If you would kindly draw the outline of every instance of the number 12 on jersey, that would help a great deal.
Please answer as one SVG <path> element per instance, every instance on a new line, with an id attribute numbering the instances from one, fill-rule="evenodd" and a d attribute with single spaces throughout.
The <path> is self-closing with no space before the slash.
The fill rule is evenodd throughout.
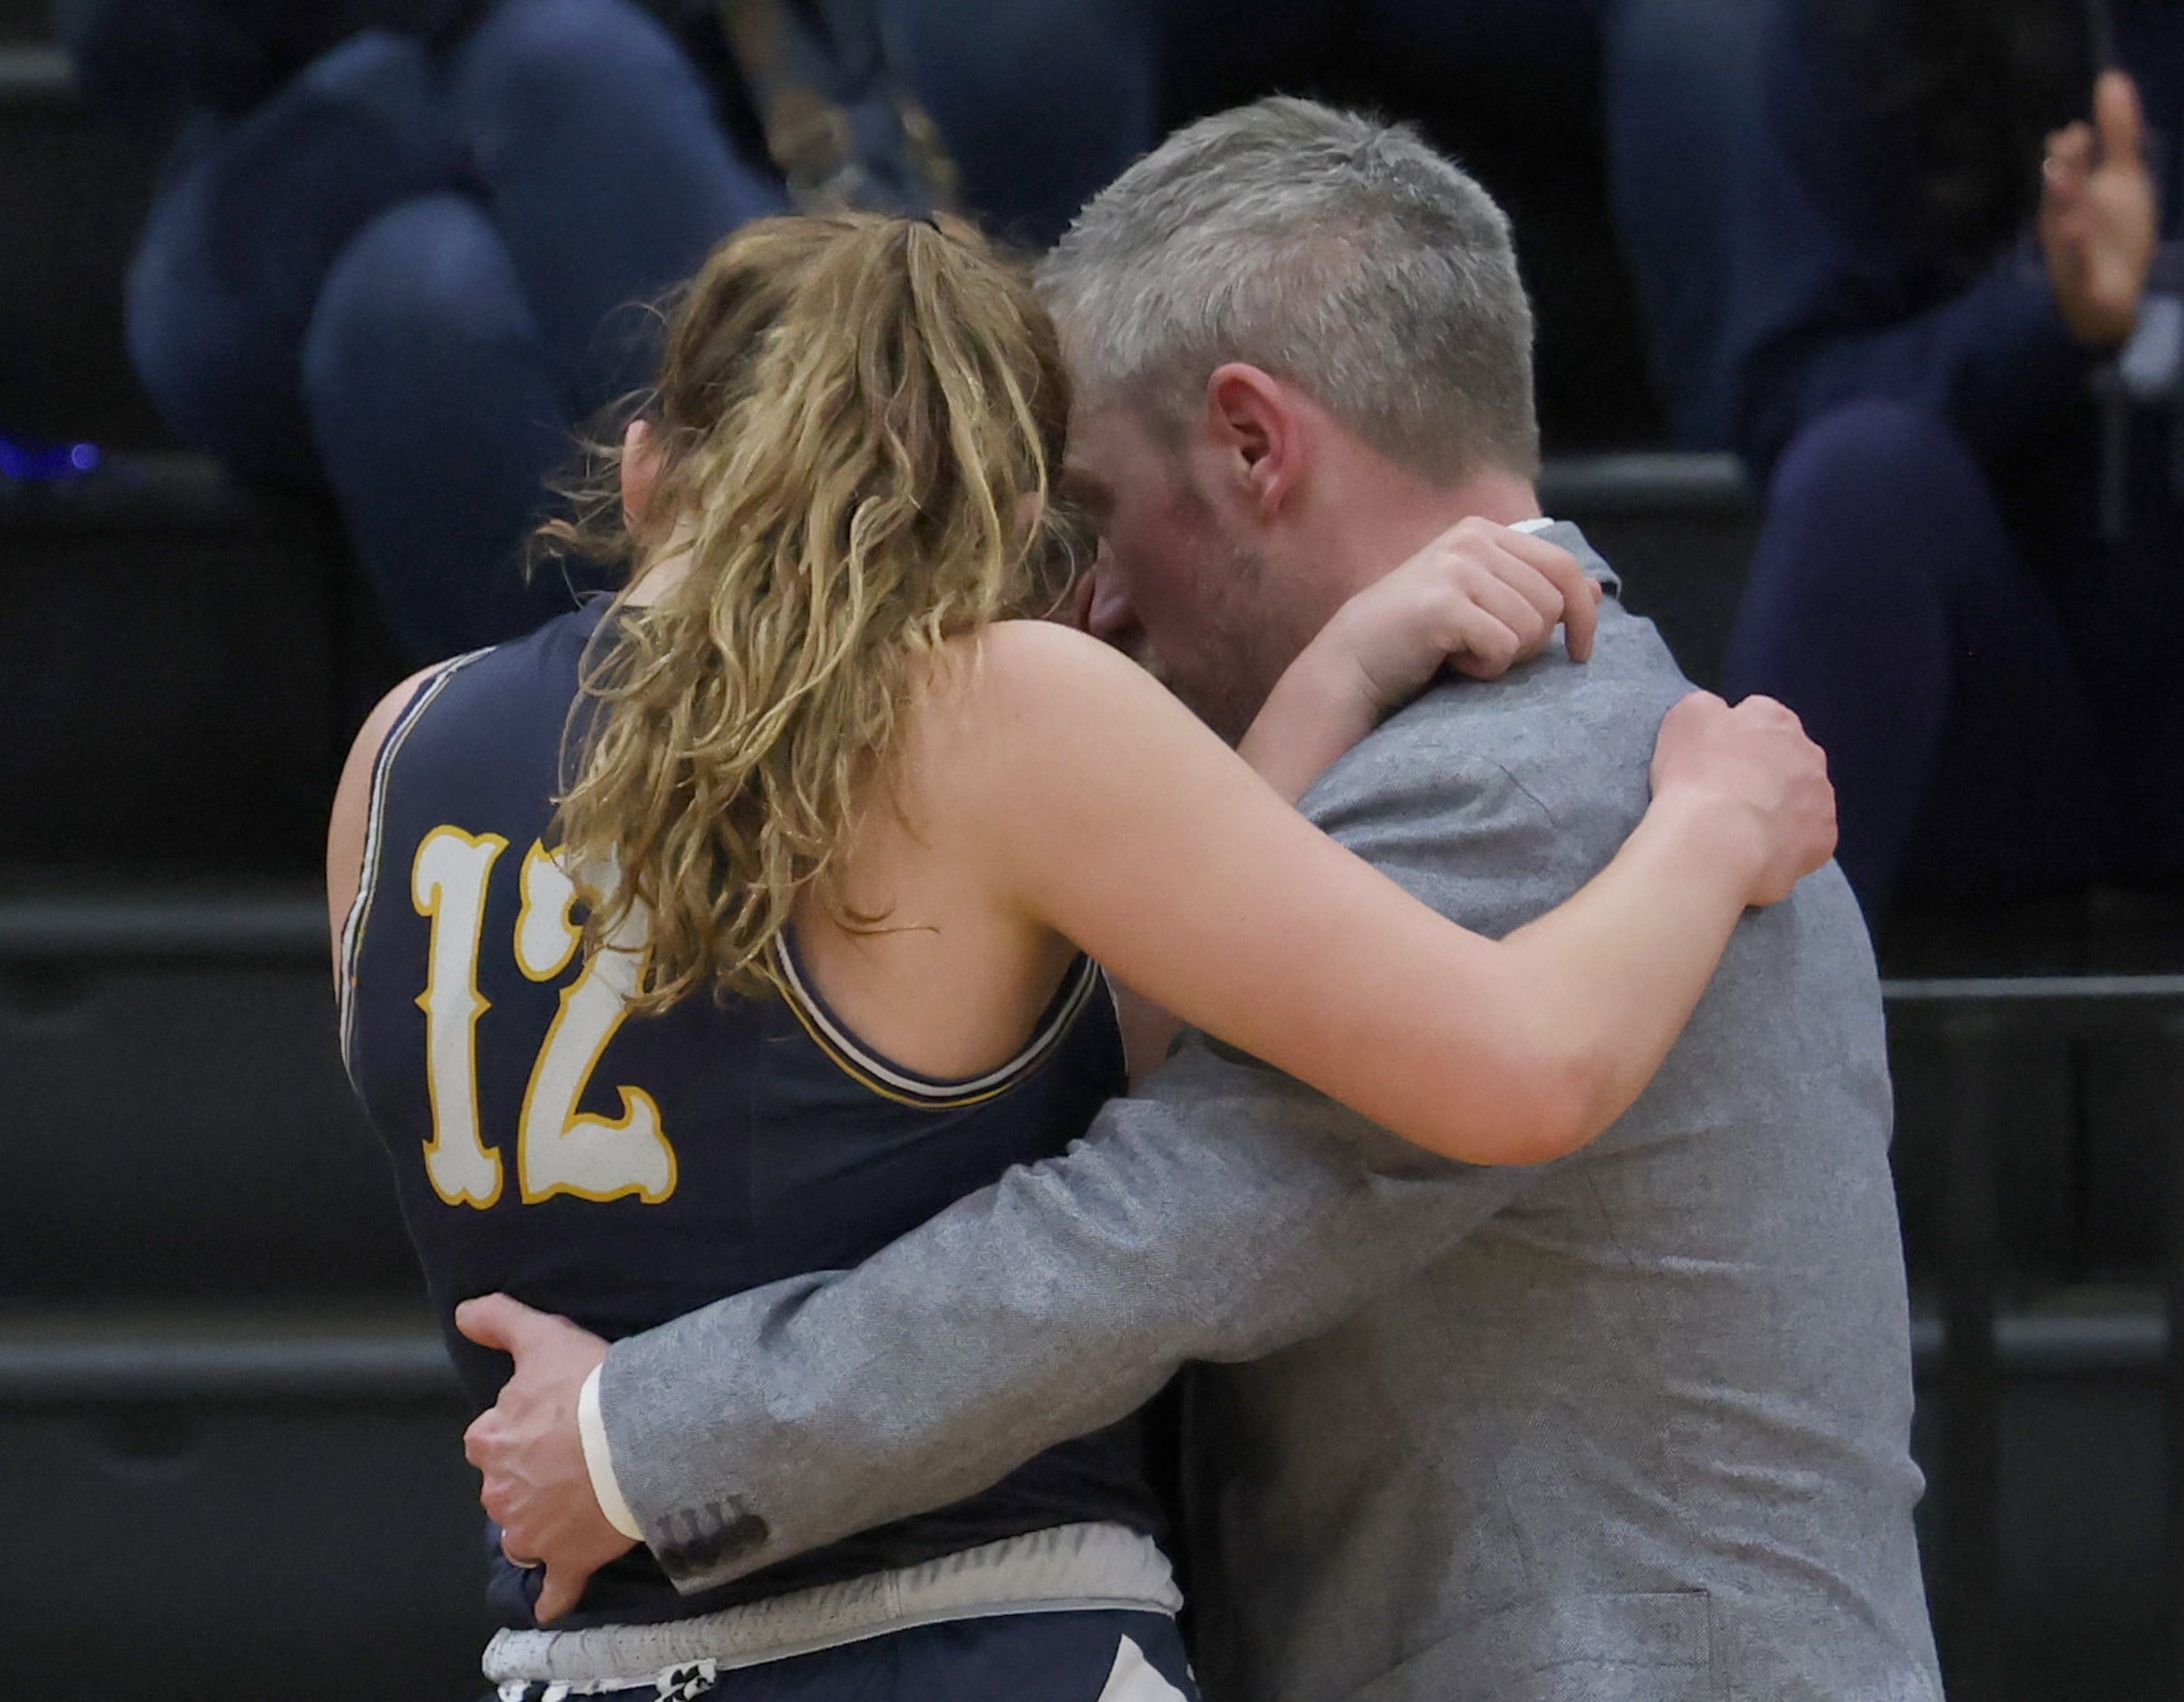
<path id="1" fill-rule="evenodd" d="M 676 1161 L 655 1101 L 640 1088 L 619 1087 L 623 1116 L 612 1119 L 576 1108 L 637 988 L 649 943 L 650 915 L 636 904 L 565 989 L 533 1067 L 517 1122 L 516 1157 L 520 1199 L 532 1204 L 562 1194 L 601 1202 L 633 1195 L 650 1204 L 666 1200 L 675 1189 Z M 427 1074 L 434 1135 L 423 1148 L 429 1178 L 443 1202 L 485 1208 L 499 1202 L 504 1184 L 502 1156 L 485 1143 L 479 1109 L 476 1049 L 479 1020 L 490 1007 L 478 987 L 488 881 L 507 840 L 442 825 L 421 840 L 411 866 L 411 902 L 430 924 L 427 983 L 416 1002 L 426 1016 Z M 532 982 L 546 982 L 563 973 L 581 946 L 577 885 L 542 846 L 532 845 L 518 873 L 521 904 L 512 945 L 517 966 Z"/>

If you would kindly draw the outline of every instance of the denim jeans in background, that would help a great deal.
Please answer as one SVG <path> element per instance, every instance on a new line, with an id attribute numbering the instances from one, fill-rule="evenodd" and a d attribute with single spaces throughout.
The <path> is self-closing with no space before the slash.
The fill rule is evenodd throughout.
<path id="1" fill-rule="evenodd" d="M 1776 0 L 1611 0 L 1606 10 L 1602 92 L 1609 181 L 1618 229 L 1646 324 L 1649 365 L 1677 442 L 1688 448 L 1723 450 L 1732 441 L 1735 400 L 1734 363 L 1725 334 L 1735 248 L 1729 227 L 1736 205 L 1737 178 L 1763 131 L 1764 42 Z"/>
<path id="2" fill-rule="evenodd" d="M 1159 140 L 1166 124 L 1274 90 L 1320 87 L 1400 116 L 1440 117 L 1510 198 L 1529 249 L 1550 224 L 1541 252 L 1567 254 L 1555 175 L 1604 143 L 1617 230 L 1643 310 L 1649 366 L 1680 442 L 1718 448 L 1729 441 L 1729 363 L 1721 343 L 1734 179 L 1757 130 L 1762 37 L 1772 0 L 869 0 L 883 8 L 890 55 L 936 120 L 961 169 L 965 202 L 1010 235 L 1050 244 L 1086 199 Z M 1561 276 L 1532 276 L 1529 284 L 1565 322 L 1586 306 Z"/>
<path id="3" fill-rule="evenodd" d="M 880 6 L 889 59 L 931 114 L 959 169 L 962 200 L 1000 235 L 1025 247 L 1049 247 L 1085 202 L 1161 139 L 1161 0 L 874 0 Z"/>
<path id="4" fill-rule="evenodd" d="M 1265 93 L 1317 84 L 1332 71 L 1379 101 L 1421 73 L 1460 98 L 1464 85 L 1532 78 L 1546 100 L 1568 97 L 1567 65 L 1587 51 L 1598 0 L 880 0 L 890 59 L 933 115 L 961 169 L 964 202 L 1004 234 L 1042 247 L 1053 242 L 1084 202 L 1161 140 L 1169 124 Z"/>
<path id="5" fill-rule="evenodd" d="M 1764 692 L 1790 704 L 1827 754 L 1841 814 L 1839 861 L 1877 924 L 1894 894 L 2015 899 L 2106 877 L 2173 884 L 2184 871 L 2184 680 L 2159 635 L 2184 625 L 2184 546 L 2175 510 L 2145 504 L 2129 537 L 2103 542 L 2086 520 L 2075 545 L 2029 552 L 2014 533 L 1989 476 L 1947 424 L 1931 411 L 1885 398 L 1850 401 L 1805 427 L 1775 468 L 1767 520 L 1728 649 L 1728 695 Z M 2140 433 L 2138 469 L 2150 488 L 2160 471 L 2151 429 Z"/>
<path id="6" fill-rule="evenodd" d="M 570 589 L 556 577 L 527 586 L 518 564 L 551 473 L 569 459 L 578 426 L 650 376 L 656 351 L 644 305 L 692 272 L 721 237 L 785 203 L 770 173 L 737 157 L 721 131 L 711 90 L 669 34 L 629 0 L 502 0 L 447 54 L 406 36 L 366 32 L 333 49 L 245 118 L 200 126 L 184 143 L 145 231 L 129 287 L 130 348 L 146 387 L 180 437 L 251 477 L 329 488 L 400 647 L 418 662 L 506 638 L 568 606 Z"/>

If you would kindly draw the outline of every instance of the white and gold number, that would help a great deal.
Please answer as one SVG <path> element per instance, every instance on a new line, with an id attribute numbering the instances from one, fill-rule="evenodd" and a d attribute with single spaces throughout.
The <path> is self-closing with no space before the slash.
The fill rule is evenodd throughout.
<path id="1" fill-rule="evenodd" d="M 614 1119 L 576 1111 L 577 1105 L 602 1055 L 627 1014 L 627 1000 L 636 991 L 649 942 L 650 914 L 636 904 L 565 990 L 527 1088 L 519 1126 L 518 1161 L 522 1199 L 529 1204 L 563 1193 L 601 1202 L 633 1194 L 649 1204 L 665 1200 L 673 1191 L 677 1169 L 656 1102 L 641 1089 L 620 1086 L 623 1116 Z M 517 965 L 534 982 L 547 982 L 563 972 L 582 942 L 575 914 L 579 887 L 543 847 L 535 843 L 521 869 L 522 904 L 515 939 Z"/>
<path id="2" fill-rule="evenodd" d="M 482 1145 L 475 1055 L 478 1020 L 489 1006 L 477 988 L 477 966 L 482 934 L 487 888 L 493 866 L 508 843 L 500 836 L 474 836 L 453 827 L 436 827 L 420 845 L 411 867 L 414 908 L 430 922 L 427 985 L 416 1002 L 427 1017 L 427 1076 L 434 1134 L 423 1148 L 428 1175 L 443 1202 L 485 1208 L 498 1203 L 503 1184 L 501 1160 Z"/>
<path id="3" fill-rule="evenodd" d="M 562 1193 L 597 1202 L 633 1195 L 647 1203 L 663 1202 L 674 1190 L 677 1166 L 656 1102 L 640 1088 L 620 1087 L 623 1116 L 614 1119 L 576 1110 L 594 1070 L 627 1012 L 627 1000 L 639 982 L 649 941 L 649 915 L 636 907 L 561 995 L 560 1006 L 533 1067 L 517 1130 L 517 1164 L 521 1198 L 531 1204 Z M 424 1150 L 429 1177 L 443 1201 L 482 1208 L 497 1204 L 503 1187 L 501 1158 L 484 1145 L 478 1099 L 476 1043 L 478 1023 L 489 1006 L 477 988 L 488 878 L 507 841 L 442 826 L 424 837 L 412 865 L 412 899 L 419 913 L 431 921 L 427 987 L 417 1001 L 427 1016 L 427 1070 L 434 1133 Z M 513 946 L 517 967 L 534 982 L 549 982 L 565 971 L 582 943 L 575 914 L 580 889 L 541 846 L 533 845 L 520 870 L 521 904 Z"/>

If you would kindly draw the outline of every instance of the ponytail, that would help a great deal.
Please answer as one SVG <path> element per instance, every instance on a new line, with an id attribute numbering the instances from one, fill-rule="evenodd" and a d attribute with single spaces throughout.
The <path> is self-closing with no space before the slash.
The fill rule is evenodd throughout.
<path id="1" fill-rule="evenodd" d="M 914 683 L 940 647 L 1010 614 L 1037 612 L 1044 567 L 1066 552 L 1048 487 L 1067 419 L 1068 390 L 1053 326 L 1025 278 L 967 229 L 846 214 L 763 221 L 741 230 L 713 255 L 670 321 L 656 405 L 657 480 L 630 552 L 636 566 L 681 556 L 687 570 L 650 605 L 616 604 L 586 672 L 557 819 L 558 854 L 572 872 L 609 869 L 587 924 L 587 946 L 611 939 L 633 907 L 650 913 L 652 947 L 636 1002 L 661 1010 L 706 985 L 748 994 L 778 984 L 770 950 L 807 888 L 847 925 L 870 928 L 881 918 L 849 912 L 838 884 L 842 847 L 886 772 Z"/>

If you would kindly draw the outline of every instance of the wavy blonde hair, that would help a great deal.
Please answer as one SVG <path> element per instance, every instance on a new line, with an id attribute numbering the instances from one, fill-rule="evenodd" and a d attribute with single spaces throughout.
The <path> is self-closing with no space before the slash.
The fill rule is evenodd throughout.
<path id="1" fill-rule="evenodd" d="M 1065 430 L 1069 393 L 1054 327 L 1021 269 L 962 226 L 840 214 L 761 220 L 718 248 L 672 312 L 652 420 L 659 471 L 641 523 L 623 529 L 612 455 L 601 458 L 575 520 L 547 528 L 558 545 L 627 558 L 634 575 L 669 556 L 687 557 L 686 574 L 647 606 L 618 601 L 603 624 L 572 718 L 556 828 L 560 859 L 572 871 L 617 869 L 586 921 L 587 949 L 599 949 L 639 904 L 651 914 L 651 950 L 635 1002 L 658 1011 L 706 986 L 749 995 L 779 986 L 770 950 L 808 888 L 846 925 L 870 929 L 883 919 L 850 911 L 840 889 L 841 852 L 884 774 L 925 658 L 996 619 L 1050 608 L 1079 559 L 1079 538 L 1048 494 Z"/>

